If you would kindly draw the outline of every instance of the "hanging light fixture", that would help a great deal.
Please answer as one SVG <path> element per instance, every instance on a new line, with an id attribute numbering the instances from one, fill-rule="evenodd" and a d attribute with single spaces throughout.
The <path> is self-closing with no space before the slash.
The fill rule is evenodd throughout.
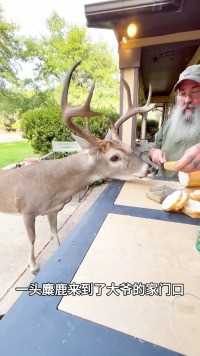
<path id="1" fill-rule="evenodd" d="M 130 23 L 127 28 L 127 34 L 129 38 L 132 38 L 136 36 L 138 29 L 137 25 L 133 23 Z"/>

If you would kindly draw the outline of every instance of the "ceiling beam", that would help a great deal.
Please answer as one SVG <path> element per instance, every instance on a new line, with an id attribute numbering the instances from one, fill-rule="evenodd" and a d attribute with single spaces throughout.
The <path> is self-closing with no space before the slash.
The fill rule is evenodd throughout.
<path id="1" fill-rule="evenodd" d="M 128 43 L 120 43 L 120 47 L 125 49 L 129 49 L 148 46 L 164 44 L 168 43 L 172 43 L 183 42 L 193 40 L 200 40 L 200 30 L 193 30 L 195 31 L 190 31 L 182 32 L 159 36 L 142 38 L 134 39 L 128 39 Z"/>
<path id="2" fill-rule="evenodd" d="M 170 99 L 169 101 L 169 96 L 159 96 L 153 95 L 155 96 L 152 96 L 151 102 L 154 103 L 169 103 Z"/>

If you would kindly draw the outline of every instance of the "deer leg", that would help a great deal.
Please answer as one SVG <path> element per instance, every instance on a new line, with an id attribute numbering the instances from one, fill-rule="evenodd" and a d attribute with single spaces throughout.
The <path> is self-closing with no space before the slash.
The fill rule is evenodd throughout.
<path id="1" fill-rule="evenodd" d="M 36 238 L 35 231 L 35 216 L 30 214 L 27 214 L 23 215 L 24 222 L 29 240 L 30 244 L 30 253 L 29 262 L 30 268 L 32 273 L 35 274 L 39 271 L 39 265 L 36 263 L 35 258 L 34 250 L 35 236 Z"/>
<path id="2" fill-rule="evenodd" d="M 57 212 L 53 212 L 48 214 L 48 219 L 50 227 L 51 233 L 52 238 L 56 238 L 58 245 L 60 245 L 60 243 L 57 230 Z"/>

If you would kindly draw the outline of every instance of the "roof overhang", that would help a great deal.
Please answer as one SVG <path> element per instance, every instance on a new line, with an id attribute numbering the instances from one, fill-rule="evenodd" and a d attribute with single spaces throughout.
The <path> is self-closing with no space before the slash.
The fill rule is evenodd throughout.
<path id="1" fill-rule="evenodd" d="M 123 0 L 125 1 L 118 0 L 110 1 L 85 5 L 85 12 L 87 20 L 87 27 L 105 28 L 112 29 L 117 21 L 123 17 L 128 17 L 140 14 L 152 14 L 152 12 L 157 13 L 165 11 L 178 11 L 180 8 L 183 0 L 159 0 L 155 1 L 149 0 Z"/>
<path id="2" fill-rule="evenodd" d="M 85 10 L 88 26 L 97 28 L 114 29 L 120 48 L 120 55 L 125 51 L 133 50 L 136 48 L 141 48 L 141 72 L 143 77 L 144 89 L 148 90 L 148 82 L 152 83 L 154 95 L 160 96 L 165 95 L 169 95 L 177 79 L 179 74 L 189 63 L 193 62 L 195 57 L 195 63 L 200 63 L 200 37 L 199 0 L 126 0 L 122 1 L 117 0 L 91 4 L 85 6 Z M 128 39 L 128 43 L 123 45 L 122 37 L 127 36 L 126 30 L 128 25 L 133 21 L 138 27 L 138 33 L 135 39 Z M 121 68 L 125 68 L 121 62 Z"/>

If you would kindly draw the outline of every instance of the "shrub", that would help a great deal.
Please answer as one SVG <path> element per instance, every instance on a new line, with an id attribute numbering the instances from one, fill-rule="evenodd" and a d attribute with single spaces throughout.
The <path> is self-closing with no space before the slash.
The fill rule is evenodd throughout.
<path id="1" fill-rule="evenodd" d="M 67 141 L 71 140 L 71 135 L 69 130 L 65 127 L 63 123 L 60 119 L 61 115 L 60 109 L 57 104 L 53 104 L 46 106 L 42 106 L 33 110 L 29 110 L 22 115 L 21 126 L 23 133 L 24 137 L 30 140 L 32 146 L 35 152 L 39 152 L 43 154 L 49 152 L 51 149 L 51 141 L 54 139 L 62 141 Z"/>
<path id="2" fill-rule="evenodd" d="M 96 116 L 89 119 L 89 128 L 91 132 L 92 133 L 96 136 L 102 139 L 103 139 L 111 126 L 116 120 L 118 118 L 118 114 L 116 112 L 103 108 L 101 108 L 97 111 L 101 114 L 98 116 Z M 84 126 L 85 120 L 81 118 L 78 118 L 76 122 L 82 126 Z"/>
<path id="3" fill-rule="evenodd" d="M 42 106 L 33 110 L 29 110 L 22 115 L 21 126 L 23 133 L 24 137 L 30 140 L 32 146 L 35 152 L 39 152 L 43 154 L 48 153 L 51 149 L 51 143 L 53 139 L 60 141 L 69 141 L 73 140 L 70 130 L 66 127 L 62 121 L 61 116 L 61 112 L 59 107 L 56 103 L 52 103 L 47 106 Z M 102 108 L 98 111 L 102 114 L 100 116 L 92 117 L 89 121 L 89 125 L 90 131 L 98 137 L 100 138 L 104 138 L 112 122 L 116 121 L 117 115 L 115 112 Z M 80 126 L 85 127 L 86 120 L 82 118 L 77 118 L 76 121 Z"/>

